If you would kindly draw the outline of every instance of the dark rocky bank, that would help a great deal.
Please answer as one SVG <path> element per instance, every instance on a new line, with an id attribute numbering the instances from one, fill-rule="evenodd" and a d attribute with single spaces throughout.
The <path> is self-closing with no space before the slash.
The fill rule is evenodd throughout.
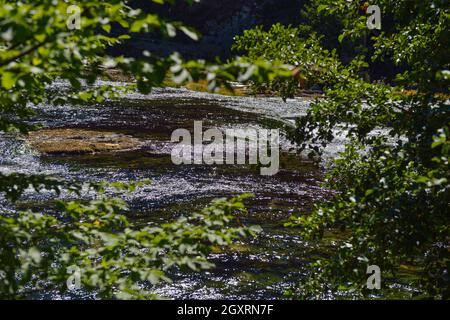
<path id="1" fill-rule="evenodd" d="M 206 0 L 190 5 L 183 1 L 177 1 L 174 6 L 153 4 L 149 1 L 133 0 L 129 3 L 134 7 L 143 9 L 147 12 L 156 12 L 169 19 L 182 22 L 193 27 L 203 35 L 198 43 L 181 34 L 173 39 L 166 39 L 155 33 L 133 35 L 131 40 L 119 47 L 114 49 L 115 54 L 125 53 L 138 56 L 145 50 L 159 54 L 164 55 L 177 51 L 187 58 L 202 58 L 210 60 L 217 56 L 226 58 L 232 55 L 231 48 L 234 36 L 241 33 L 246 29 L 259 25 L 269 26 L 274 23 L 279 22 L 286 24 L 297 24 L 301 22 L 300 11 L 304 0 L 220 0 Z"/>

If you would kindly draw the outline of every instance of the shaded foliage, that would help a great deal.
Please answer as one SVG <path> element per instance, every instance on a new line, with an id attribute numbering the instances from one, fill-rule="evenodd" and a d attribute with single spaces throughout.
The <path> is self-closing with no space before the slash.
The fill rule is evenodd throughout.
<path id="1" fill-rule="evenodd" d="M 313 102 L 307 115 L 298 119 L 295 128 L 287 127 L 289 138 L 314 154 L 321 154 L 325 146 L 338 136 L 347 138 L 346 148 L 331 165 L 325 186 L 336 191 L 336 197 L 328 203 L 319 203 L 313 212 L 294 217 L 288 225 L 302 228 L 302 236 L 315 239 L 323 237 L 325 230 L 338 227 L 350 236 L 337 246 L 334 254 L 319 260 L 311 266 L 312 279 L 300 287 L 296 293 L 303 297 L 321 297 L 330 292 L 370 293 L 365 287 L 367 265 L 379 265 L 385 278 L 395 278 L 402 266 L 407 265 L 420 269 L 416 285 L 422 297 L 448 298 L 450 285 L 449 269 L 450 221 L 450 204 L 448 137 L 450 109 L 448 97 L 450 63 L 449 59 L 450 13 L 446 1 L 377 1 L 383 16 L 388 18 L 388 26 L 378 33 L 369 33 L 366 26 L 367 15 L 360 13 L 360 1 L 311 1 L 307 9 L 311 21 L 317 21 L 309 28 L 318 33 L 325 33 L 325 38 L 336 33 L 328 28 L 336 26 L 340 33 L 335 42 L 351 48 L 353 59 L 342 58 L 343 50 L 329 51 L 320 48 L 324 42 L 317 41 L 315 46 L 307 47 L 312 38 L 302 37 L 301 28 L 275 26 L 266 33 L 259 28 L 247 32 L 237 40 L 238 47 L 247 51 L 249 57 L 270 55 L 296 61 L 307 81 L 321 85 L 327 98 Z M 368 68 L 384 61 L 395 64 L 399 71 L 393 78 L 395 82 L 370 81 Z M 357 42 L 367 48 L 357 49 Z M 291 53 L 286 48 L 295 48 Z"/>

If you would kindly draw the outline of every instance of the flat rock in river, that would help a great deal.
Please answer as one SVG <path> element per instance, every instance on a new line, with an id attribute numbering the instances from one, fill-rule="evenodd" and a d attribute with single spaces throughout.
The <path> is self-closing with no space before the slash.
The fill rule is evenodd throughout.
<path id="1" fill-rule="evenodd" d="M 140 140 L 128 135 L 112 132 L 84 129 L 79 129 L 59 128 L 57 129 L 47 129 L 31 132 L 28 137 L 29 144 L 42 154 L 52 155 L 65 154 L 90 154 L 102 152 L 110 152 L 132 150 L 139 148 L 141 144 Z"/>

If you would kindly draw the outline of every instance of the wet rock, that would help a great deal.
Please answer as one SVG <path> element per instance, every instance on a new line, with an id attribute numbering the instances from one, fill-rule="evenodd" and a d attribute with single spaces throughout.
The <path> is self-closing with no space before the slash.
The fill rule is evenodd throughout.
<path id="1" fill-rule="evenodd" d="M 47 155 L 74 154 L 89 154 L 107 152 L 113 152 L 133 150 L 140 148 L 142 144 L 139 139 L 133 137 L 128 135 L 112 132 L 84 129 L 72 129 L 65 128 L 61 129 L 48 129 L 31 132 L 28 137 L 29 144 L 40 153 Z"/>

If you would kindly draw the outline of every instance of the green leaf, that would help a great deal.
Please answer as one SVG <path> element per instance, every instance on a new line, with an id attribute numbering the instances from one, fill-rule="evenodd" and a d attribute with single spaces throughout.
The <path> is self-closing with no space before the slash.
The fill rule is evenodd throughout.
<path id="1" fill-rule="evenodd" d="M 319 13 L 324 10 L 328 8 L 328 5 L 324 4 L 320 5 L 317 7 L 317 12 Z"/>
<path id="2" fill-rule="evenodd" d="M 82 92 L 78 94 L 79 98 L 84 101 L 86 102 L 90 100 L 92 97 L 93 96 L 91 92 Z"/>
<path id="3" fill-rule="evenodd" d="M 4 72 L 1 79 L 2 87 L 8 90 L 15 86 L 16 80 L 15 74 L 14 74 L 10 72 Z"/>
<path id="4" fill-rule="evenodd" d="M 102 24 L 102 29 L 106 31 L 108 33 L 110 33 L 111 29 L 111 25 L 109 24 L 104 24 L 103 26 Z"/>
<path id="5" fill-rule="evenodd" d="M 198 41 L 199 38 L 197 33 L 196 32 L 191 30 L 184 26 L 181 26 L 179 29 L 189 37 L 194 40 L 197 41 Z"/>

